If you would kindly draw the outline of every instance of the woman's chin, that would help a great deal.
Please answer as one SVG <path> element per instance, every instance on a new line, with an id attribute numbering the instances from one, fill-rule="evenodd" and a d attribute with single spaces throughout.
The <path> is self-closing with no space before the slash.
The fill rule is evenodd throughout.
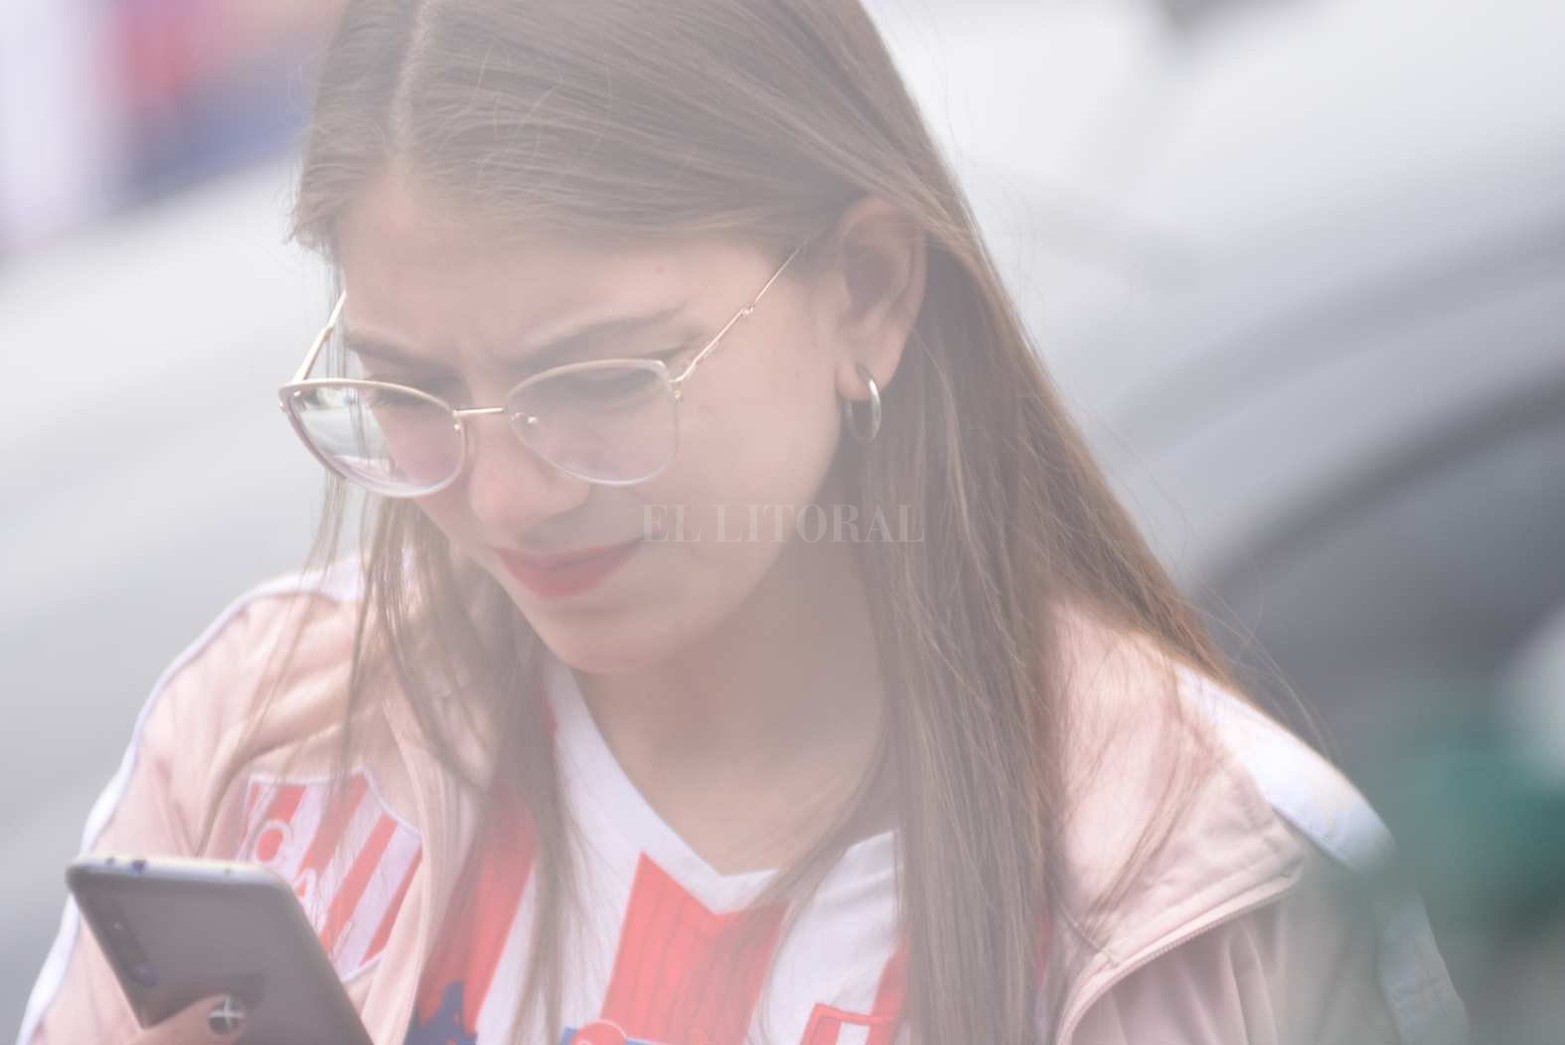
<path id="1" fill-rule="evenodd" d="M 649 621 L 646 613 L 627 613 L 568 619 L 549 618 L 530 621 L 539 637 L 555 656 L 576 671 L 596 675 L 616 675 L 646 668 L 667 658 L 678 644 L 667 628 L 667 622 Z"/>

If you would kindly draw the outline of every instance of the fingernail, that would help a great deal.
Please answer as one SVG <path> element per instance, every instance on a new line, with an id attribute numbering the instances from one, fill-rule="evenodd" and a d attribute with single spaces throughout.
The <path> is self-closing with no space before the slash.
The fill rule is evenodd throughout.
<path id="1" fill-rule="evenodd" d="M 230 1036 L 236 1034 L 243 1028 L 247 1014 L 241 1001 L 232 995 L 226 997 L 208 1013 L 208 1024 L 213 1033 L 224 1036 Z"/>

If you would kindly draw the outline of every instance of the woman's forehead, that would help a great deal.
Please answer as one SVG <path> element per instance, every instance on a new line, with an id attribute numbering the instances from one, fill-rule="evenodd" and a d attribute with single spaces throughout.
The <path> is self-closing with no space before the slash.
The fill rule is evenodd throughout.
<path id="1" fill-rule="evenodd" d="M 382 179 L 348 209 L 338 230 L 337 253 L 348 297 L 343 324 L 358 334 L 390 344 L 417 346 L 542 344 L 591 325 L 654 314 L 682 313 L 693 318 L 708 304 L 719 310 L 753 290 L 749 264 L 736 264 L 744 249 L 730 240 L 617 240 L 543 232 L 533 235 L 485 233 L 484 223 L 449 207 L 405 184 Z"/>
<path id="2" fill-rule="evenodd" d="M 347 294 L 346 322 L 356 329 L 419 340 L 436 331 L 487 329 L 511 338 L 525 331 L 528 338 L 549 339 L 581 324 L 678 308 L 711 277 L 702 276 L 714 263 L 711 251 L 691 242 L 618 241 L 541 232 L 536 235 L 499 235 L 484 223 L 403 186 L 381 181 L 350 207 L 337 231 L 336 252 Z"/>
<path id="3" fill-rule="evenodd" d="M 447 272 L 470 282 L 478 272 L 498 271 L 508 280 L 520 275 L 542 287 L 581 288 L 590 293 L 634 277 L 636 281 L 673 279 L 697 262 L 702 252 L 694 241 L 616 240 L 602 236 L 504 225 L 494 217 L 455 207 L 438 195 L 422 190 L 407 179 L 388 176 L 375 181 L 348 206 L 337 229 L 336 254 L 347 273 L 364 272 L 382 278 L 403 274 L 425 279 Z"/>

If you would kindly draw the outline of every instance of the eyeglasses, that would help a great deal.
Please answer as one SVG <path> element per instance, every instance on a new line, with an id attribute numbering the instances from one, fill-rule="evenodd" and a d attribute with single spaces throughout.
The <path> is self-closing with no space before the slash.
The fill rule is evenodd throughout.
<path id="1" fill-rule="evenodd" d="M 338 301 L 293 380 L 279 388 L 280 404 L 305 446 L 331 471 L 375 493 L 392 498 L 421 497 L 445 489 L 463 473 L 467 456 L 466 423 L 489 414 L 505 417 L 514 435 L 535 454 L 564 473 L 600 485 L 628 485 L 648 481 L 669 466 L 678 448 L 678 407 L 685 383 L 734 325 L 749 314 L 805 245 L 794 249 L 750 302 L 733 315 L 676 377 L 661 358 L 607 359 L 560 365 L 530 376 L 511 389 L 501 406 L 458 408 L 425 391 L 379 380 L 307 377 L 338 327 L 346 293 Z"/>

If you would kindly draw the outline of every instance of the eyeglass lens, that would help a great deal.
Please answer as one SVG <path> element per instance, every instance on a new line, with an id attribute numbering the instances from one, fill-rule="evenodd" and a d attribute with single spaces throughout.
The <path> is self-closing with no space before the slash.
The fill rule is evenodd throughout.
<path id="1" fill-rule="evenodd" d="M 506 404 L 513 432 L 538 455 L 566 472 L 592 481 L 625 483 L 643 480 L 661 471 L 673 457 L 677 444 L 677 403 L 665 369 L 651 360 L 594 362 L 547 373 L 515 388 Z"/>
<path id="2" fill-rule="evenodd" d="M 324 384 L 291 392 L 288 406 L 300 429 L 315 450 L 343 476 L 377 493 L 393 496 L 408 496 L 436 489 L 453 478 L 462 465 L 462 435 L 449 408 L 438 401 L 405 391 L 371 386 Z"/>
<path id="3" fill-rule="evenodd" d="M 507 418 L 515 435 L 537 455 L 563 471 L 597 483 L 632 483 L 654 476 L 673 458 L 677 443 L 677 403 L 666 373 L 658 363 L 651 361 L 596 361 L 543 374 L 515 388 L 506 402 Z M 456 478 L 463 465 L 463 433 L 449 405 L 417 391 L 374 385 L 324 383 L 290 393 L 288 407 L 309 442 L 341 475 L 382 495 L 407 497 L 433 492 Z"/>

